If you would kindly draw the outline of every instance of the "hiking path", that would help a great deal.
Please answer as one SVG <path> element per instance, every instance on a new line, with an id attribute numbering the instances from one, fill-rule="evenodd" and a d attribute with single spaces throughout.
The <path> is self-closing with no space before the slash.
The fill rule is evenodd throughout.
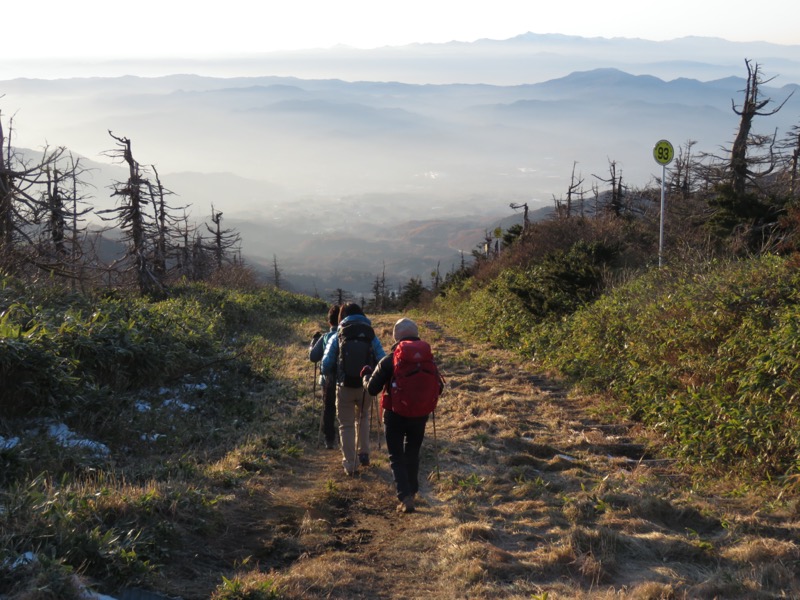
<path id="1" fill-rule="evenodd" d="M 312 366 L 307 357 L 307 343 L 317 326 L 311 322 L 300 325 L 284 349 L 285 370 L 299 391 L 298 402 L 314 405 L 311 441 L 279 471 L 265 475 L 250 504 L 237 507 L 244 517 L 220 541 L 274 574 L 285 598 L 396 599 L 559 598 L 800 598 L 798 514 L 769 509 L 762 499 L 721 487 L 717 493 L 698 485 L 675 461 L 659 454 L 658 441 L 636 424 L 622 419 L 603 422 L 592 413 L 596 400 L 576 395 L 513 353 L 464 340 L 438 322 L 419 318 L 420 336 L 430 342 L 448 385 L 433 421 L 429 420 L 422 454 L 421 489 L 415 514 L 399 514 L 385 446 L 373 421 L 371 464 L 350 477 L 343 472 L 340 450 L 326 450 L 316 439 L 320 387 L 312 385 Z M 392 342 L 388 334 L 399 315 L 378 315 L 371 320 L 387 352 Z"/>

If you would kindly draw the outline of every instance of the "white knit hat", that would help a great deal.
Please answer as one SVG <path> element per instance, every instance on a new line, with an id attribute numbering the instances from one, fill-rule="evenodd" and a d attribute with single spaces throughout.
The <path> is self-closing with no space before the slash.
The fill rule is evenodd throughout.
<path id="1" fill-rule="evenodd" d="M 393 329 L 393 337 L 395 341 L 411 337 L 418 337 L 419 335 L 417 325 L 411 320 L 406 318 L 402 318 L 396 322 Z"/>

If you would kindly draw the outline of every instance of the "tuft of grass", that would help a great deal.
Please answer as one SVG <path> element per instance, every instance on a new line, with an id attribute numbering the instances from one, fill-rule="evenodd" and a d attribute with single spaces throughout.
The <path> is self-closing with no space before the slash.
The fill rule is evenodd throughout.
<path id="1" fill-rule="evenodd" d="M 458 540 L 462 542 L 481 541 L 489 541 L 496 537 L 496 533 L 490 524 L 475 522 L 470 522 L 459 525 L 456 529 L 455 534 Z"/>
<path id="2" fill-rule="evenodd" d="M 250 571 L 243 574 L 238 574 L 231 578 L 222 577 L 222 581 L 210 596 L 211 600 L 280 600 L 282 593 L 275 580 L 272 576 L 255 571 Z"/>
<path id="3" fill-rule="evenodd" d="M 25 558 L 16 557 L 7 564 L 3 562 L 0 566 L 0 590 L 5 598 L 21 598 L 33 600 L 82 600 L 86 598 L 84 585 L 71 567 L 60 560 L 50 558 L 47 554 L 38 553 L 29 561 Z"/>

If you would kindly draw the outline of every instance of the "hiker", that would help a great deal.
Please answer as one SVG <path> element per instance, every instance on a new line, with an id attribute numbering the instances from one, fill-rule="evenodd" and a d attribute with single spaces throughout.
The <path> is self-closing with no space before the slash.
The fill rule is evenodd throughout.
<path id="1" fill-rule="evenodd" d="M 395 323 L 392 336 L 395 341 L 390 354 L 380 361 L 374 371 L 368 366 L 362 370 L 362 384 L 371 396 L 383 390 L 381 401 L 387 448 L 399 503 L 397 507 L 398 512 L 410 513 L 415 511 L 414 499 L 419 489 L 419 463 L 420 451 L 429 415 L 435 408 L 444 384 L 435 364 L 429 344 L 419 339 L 418 326 L 410 319 L 402 318 Z"/>
<path id="2" fill-rule="evenodd" d="M 323 399 L 322 425 L 321 429 L 324 436 L 326 449 L 334 449 L 336 445 L 336 430 L 335 426 L 336 410 L 336 386 L 335 377 L 327 377 L 321 374 L 321 383 Z M 328 311 L 328 321 L 330 328 L 327 333 L 316 332 L 309 347 L 309 359 L 316 364 L 322 360 L 326 346 L 331 337 L 335 336 L 338 327 L 340 306 L 334 303 Z"/>
<path id="3" fill-rule="evenodd" d="M 368 319 L 359 305 L 355 303 L 345 303 L 340 307 L 339 322 L 336 335 L 332 335 L 326 345 L 322 361 L 321 370 L 323 375 L 336 381 L 336 411 L 339 422 L 340 441 L 343 458 L 343 467 L 347 475 L 354 475 L 358 466 L 369 466 L 369 438 L 372 397 L 367 395 L 363 388 L 360 373 L 365 365 L 373 366 L 386 355 Z"/>

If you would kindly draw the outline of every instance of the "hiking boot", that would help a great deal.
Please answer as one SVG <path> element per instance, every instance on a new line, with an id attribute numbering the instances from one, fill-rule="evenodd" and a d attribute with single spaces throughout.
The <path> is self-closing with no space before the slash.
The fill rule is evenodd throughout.
<path id="1" fill-rule="evenodd" d="M 329 450 L 335 449 L 336 447 L 335 441 L 331 440 L 326 440 L 325 443 L 325 448 Z"/>
<path id="2" fill-rule="evenodd" d="M 396 508 L 397 511 L 403 513 L 411 513 L 415 512 L 415 508 L 413 498 L 412 496 L 408 496 L 403 498 Z"/>
<path id="3" fill-rule="evenodd" d="M 361 466 L 368 466 L 370 463 L 369 455 L 365 453 L 362 453 L 358 454 L 358 459 Z"/>

